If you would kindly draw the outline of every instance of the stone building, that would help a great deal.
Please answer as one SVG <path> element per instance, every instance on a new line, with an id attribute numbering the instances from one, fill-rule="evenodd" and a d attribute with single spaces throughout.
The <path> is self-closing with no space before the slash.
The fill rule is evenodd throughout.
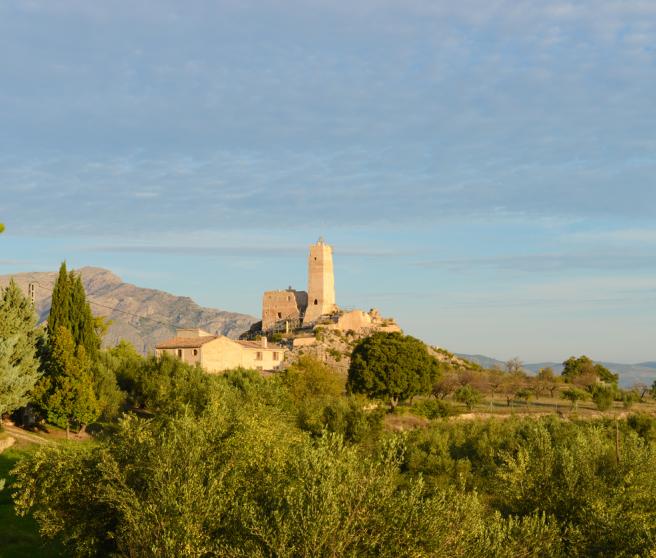
<path id="1" fill-rule="evenodd" d="M 290 286 L 287 290 L 281 291 L 268 291 L 264 293 L 262 307 L 262 330 L 267 331 L 280 322 L 284 322 L 291 328 L 300 326 L 307 306 L 308 298 L 307 292 L 294 290 Z"/>
<path id="2" fill-rule="evenodd" d="M 189 364 L 198 364 L 208 372 L 215 373 L 240 367 L 265 371 L 272 371 L 278 368 L 284 359 L 285 348 L 267 342 L 265 336 L 259 341 L 251 341 L 233 340 L 227 337 L 219 335 L 213 335 L 200 329 L 177 329 L 176 337 L 158 344 L 156 348 L 156 357 L 167 353 Z"/>
<path id="3" fill-rule="evenodd" d="M 297 291 L 290 287 L 286 290 L 270 291 L 265 292 L 263 296 L 262 315 L 262 331 L 270 331 L 275 328 L 288 331 L 301 325 L 308 326 L 316 322 L 321 316 L 329 315 L 338 310 L 336 305 L 332 247 L 326 243 L 320 238 L 316 244 L 311 245 L 308 260 L 308 291 Z"/>

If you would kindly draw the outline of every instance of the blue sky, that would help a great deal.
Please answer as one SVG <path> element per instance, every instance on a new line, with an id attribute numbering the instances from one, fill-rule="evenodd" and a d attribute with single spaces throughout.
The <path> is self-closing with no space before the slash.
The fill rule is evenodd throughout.
<path id="1" fill-rule="evenodd" d="M 362 0 L 173 2 L 52 0 L 7 0 L 0 4 L 0 218 L 8 227 L 0 242 L 0 273 L 55 269 L 64 258 L 73 266 L 107 266 L 130 282 L 191 296 L 204 305 L 257 314 L 263 289 L 305 286 L 307 246 L 321 234 L 334 245 L 338 304 L 350 307 L 376 308 L 396 317 L 407 332 L 452 350 L 534 361 L 585 353 L 597 359 L 634 362 L 656 359 L 656 3 L 645 0 L 520 1 Z"/>

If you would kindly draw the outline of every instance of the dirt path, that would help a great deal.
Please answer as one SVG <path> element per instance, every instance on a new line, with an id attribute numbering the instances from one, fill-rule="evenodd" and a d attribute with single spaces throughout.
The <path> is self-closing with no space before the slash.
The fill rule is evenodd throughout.
<path id="1" fill-rule="evenodd" d="M 26 431 L 9 424 L 5 423 L 2 425 L 4 430 L 14 438 L 33 443 L 42 445 L 51 444 L 52 442 L 41 437 L 37 435 Z"/>

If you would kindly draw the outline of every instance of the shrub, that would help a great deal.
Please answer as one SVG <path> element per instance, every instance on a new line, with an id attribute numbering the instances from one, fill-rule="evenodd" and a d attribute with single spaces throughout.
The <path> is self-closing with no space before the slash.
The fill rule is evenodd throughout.
<path id="1" fill-rule="evenodd" d="M 412 411 L 416 414 L 431 419 L 435 419 L 449 417 L 457 414 L 457 411 L 452 404 L 442 400 L 428 399 L 424 399 L 419 401 L 412 406 Z"/>

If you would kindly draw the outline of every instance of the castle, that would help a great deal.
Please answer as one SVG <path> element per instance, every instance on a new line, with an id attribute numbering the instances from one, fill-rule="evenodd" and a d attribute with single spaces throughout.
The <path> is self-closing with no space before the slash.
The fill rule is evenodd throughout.
<path id="1" fill-rule="evenodd" d="M 336 305 L 333 253 L 332 247 L 320 238 L 317 243 L 310 246 L 308 260 L 308 291 L 301 291 L 290 288 L 283 290 L 267 291 L 263 294 L 261 332 L 266 334 L 277 332 L 289 333 L 300 328 L 310 329 L 318 325 L 331 329 L 361 331 L 365 330 L 388 331 L 401 331 L 392 319 L 383 319 L 375 309 L 366 312 L 359 310 L 343 311 Z"/>
<path id="2" fill-rule="evenodd" d="M 308 260 L 308 291 L 298 291 L 290 287 L 286 290 L 266 291 L 263 296 L 262 311 L 262 331 L 267 332 L 275 329 L 288 331 L 294 328 L 313 325 L 320 317 L 334 314 L 338 309 L 335 300 L 335 287 L 332 248 L 321 237 L 316 244 L 311 245 Z"/>

